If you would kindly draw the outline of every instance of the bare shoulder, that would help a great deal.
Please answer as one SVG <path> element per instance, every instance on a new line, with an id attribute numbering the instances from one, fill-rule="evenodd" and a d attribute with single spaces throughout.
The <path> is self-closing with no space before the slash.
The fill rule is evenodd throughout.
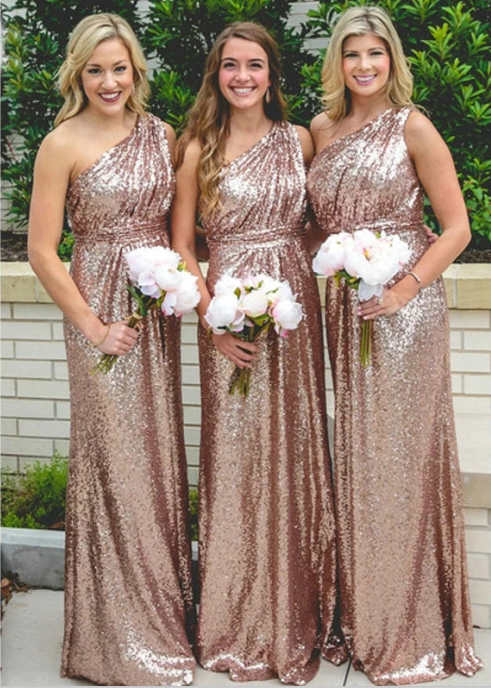
<path id="1" fill-rule="evenodd" d="M 71 170 L 75 162 L 77 153 L 78 143 L 78 138 L 74 127 L 68 121 L 61 124 L 46 135 L 39 148 L 36 160 L 38 164 L 42 164 L 58 170 Z"/>
<path id="2" fill-rule="evenodd" d="M 176 134 L 174 129 L 168 122 L 161 120 L 164 129 L 166 133 L 166 135 L 171 151 L 173 150 L 176 142 Z"/>
<path id="3" fill-rule="evenodd" d="M 201 145 L 197 139 L 193 139 L 186 143 L 185 148 L 181 148 L 179 156 L 180 163 L 177 165 L 176 172 L 179 178 L 196 179 L 198 175 L 196 175 L 199 163 L 202 148 Z"/>
<path id="4" fill-rule="evenodd" d="M 300 125 L 293 125 L 293 126 L 297 133 L 302 143 L 305 142 L 311 141 L 311 135 L 307 128 Z"/>
<path id="5" fill-rule="evenodd" d="M 332 120 L 328 116 L 326 112 L 321 112 L 313 118 L 310 125 L 310 129 L 313 135 L 314 135 L 322 131 L 329 131 L 333 125 Z"/>
<path id="6" fill-rule="evenodd" d="M 310 164 L 314 154 L 314 147 L 311 135 L 307 128 L 299 125 L 293 125 L 296 132 L 299 138 L 303 153 L 304 159 L 306 164 Z"/>
<path id="7" fill-rule="evenodd" d="M 191 165 L 197 165 L 202 151 L 202 146 L 200 142 L 195 138 L 190 141 L 185 150 L 184 155 L 184 161 Z"/>
<path id="8" fill-rule="evenodd" d="M 416 146 L 425 145 L 429 142 L 434 142 L 441 139 L 441 136 L 429 118 L 421 112 L 417 110 L 413 110 L 408 116 L 405 127 L 405 135 L 408 146 Z"/>
<path id="9" fill-rule="evenodd" d="M 52 130 L 46 135 L 41 144 L 40 150 L 47 151 L 53 154 L 60 153 L 64 154 L 72 148 L 76 142 L 77 138 L 73 127 L 68 120 Z"/>
<path id="10" fill-rule="evenodd" d="M 174 128 L 167 122 L 163 121 L 163 124 L 166 131 L 167 137 L 170 143 L 174 144 L 176 140 L 176 134 Z"/>
<path id="11" fill-rule="evenodd" d="M 323 112 L 314 117 L 310 125 L 310 129 L 314 143 L 316 154 L 322 150 L 328 145 L 330 144 L 335 137 L 336 130 L 338 125 L 330 118 L 326 112 Z"/>
<path id="12" fill-rule="evenodd" d="M 170 145 L 173 146 L 176 140 L 176 134 L 174 128 L 167 122 L 163 120 L 157 116 L 152 114 L 151 117 L 163 127 L 166 133 L 166 135 Z"/>

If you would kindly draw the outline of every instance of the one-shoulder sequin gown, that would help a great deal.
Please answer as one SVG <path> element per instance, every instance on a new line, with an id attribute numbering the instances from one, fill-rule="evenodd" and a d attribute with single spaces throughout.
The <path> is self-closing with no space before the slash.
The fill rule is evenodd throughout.
<path id="1" fill-rule="evenodd" d="M 360 322 L 355 291 L 328 278 L 326 296 L 327 337 L 335 391 L 334 475 L 340 570 L 342 626 L 356 668 L 362 668 L 375 685 L 408 684 L 445 678 L 456 669 L 469 676 L 481 666 L 473 651 L 473 635 L 468 591 L 460 477 L 457 453 L 450 382 L 448 315 L 442 278 L 436 280 L 396 314 L 374 320 L 371 366 L 364 368 L 360 365 Z M 423 226 L 423 192 L 405 144 L 404 129 L 410 108 L 387 110 L 363 128 L 332 143 L 315 157 L 308 176 L 307 189 L 318 222 L 327 234 L 364 228 L 398 234 L 413 250 L 411 261 L 394 282 L 413 267 L 429 246 Z"/>
<path id="2" fill-rule="evenodd" d="M 66 537 L 65 618 L 62 676 L 84 677 L 100 685 L 188 685 L 192 682 L 195 664 L 188 639 L 193 619 L 187 508 L 187 484 L 180 389 L 180 325 L 174 317 L 164 318 L 154 310 L 145 320 L 137 345 L 106 374 L 90 372 L 101 354 L 66 320 L 65 328 L 71 399 L 71 429 Z M 161 121 L 152 116 L 139 117 L 131 135 L 105 153 L 70 185 L 66 203 L 75 241 L 70 271 L 83 297 L 99 317 L 106 322 L 125 319 L 135 308 L 127 291 L 126 252 L 140 246 L 168 245 L 167 219 L 175 185 L 165 129 Z"/>
<path id="3" fill-rule="evenodd" d="M 240 277 L 261 272 L 289 281 L 306 317 L 284 340 L 270 330 L 252 367 L 249 398 L 227 391 L 235 366 L 218 352 L 201 327 L 199 336 L 202 396 L 202 433 L 200 463 L 200 566 L 201 592 L 197 639 L 197 658 L 206 669 L 229 672 L 233 681 L 264 680 L 277 676 L 284 682 L 302 685 L 317 673 L 321 648 L 328 653 L 335 600 L 335 539 L 330 470 L 327 441 L 322 339 L 319 297 L 310 257 L 304 245 L 305 171 L 299 137 L 292 125 L 275 123 L 269 133 L 249 150 L 231 162 L 222 173 L 219 189 L 222 206 L 212 221 L 204 223 L 210 255 L 207 282 L 211 294 L 218 278 L 227 270 Z"/>

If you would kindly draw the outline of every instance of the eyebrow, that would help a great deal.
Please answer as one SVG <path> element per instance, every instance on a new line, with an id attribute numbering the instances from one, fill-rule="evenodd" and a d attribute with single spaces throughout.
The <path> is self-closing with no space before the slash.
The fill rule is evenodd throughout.
<path id="1" fill-rule="evenodd" d="M 373 46 L 369 48 L 368 47 L 367 52 L 374 50 L 383 50 L 388 51 L 388 48 L 385 46 Z M 344 53 L 347 52 L 359 52 L 359 49 L 352 48 L 348 49 L 349 48 L 344 48 L 342 52 Z"/>
<path id="2" fill-rule="evenodd" d="M 260 62 L 264 64 L 266 64 L 266 60 L 262 59 L 264 58 L 256 57 L 258 58 L 251 58 L 246 61 L 251 62 Z M 223 57 L 220 62 L 229 61 L 237 62 L 238 61 L 236 58 L 230 57 Z"/>
<path id="3" fill-rule="evenodd" d="M 102 66 L 98 63 L 94 63 L 88 62 L 87 64 L 86 62 L 86 67 L 99 67 Z M 117 66 L 124 63 L 127 63 L 128 61 L 127 59 L 123 59 L 114 63 L 113 66 Z"/>

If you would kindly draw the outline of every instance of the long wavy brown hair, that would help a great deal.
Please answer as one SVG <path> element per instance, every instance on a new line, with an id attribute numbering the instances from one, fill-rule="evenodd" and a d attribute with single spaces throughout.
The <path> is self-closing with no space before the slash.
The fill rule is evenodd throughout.
<path id="1" fill-rule="evenodd" d="M 127 109 L 142 115 L 146 115 L 145 104 L 150 91 L 147 78 L 147 65 L 140 44 L 128 22 L 118 15 L 109 13 L 100 13 L 87 16 L 78 23 L 71 34 L 67 47 L 65 59 L 58 72 L 58 83 L 60 92 L 65 101 L 55 119 L 55 126 L 76 115 L 85 108 L 87 101 L 81 82 L 82 71 L 96 48 L 102 41 L 115 38 L 120 39 L 128 50 L 133 68 L 134 89 L 126 104 Z"/>
<path id="2" fill-rule="evenodd" d="M 274 121 L 284 121 L 286 117 L 286 103 L 280 87 L 280 59 L 276 42 L 264 27 L 254 22 L 235 22 L 224 29 L 217 38 L 206 60 L 203 81 L 195 102 L 189 113 L 187 126 L 176 145 L 176 164 L 178 168 L 182 162 L 186 148 L 192 140 L 196 139 L 202 147 L 198 165 L 198 182 L 201 214 L 205 217 L 211 217 L 220 205 L 218 190 L 219 175 L 225 161 L 224 155 L 227 139 L 230 133 L 230 106 L 219 89 L 218 76 L 223 48 L 229 39 L 240 38 L 257 44 L 267 53 L 270 84 L 269 91 L 270 95 L 269 102 L 263 101 L 264 111 L 267 117 Z"/>

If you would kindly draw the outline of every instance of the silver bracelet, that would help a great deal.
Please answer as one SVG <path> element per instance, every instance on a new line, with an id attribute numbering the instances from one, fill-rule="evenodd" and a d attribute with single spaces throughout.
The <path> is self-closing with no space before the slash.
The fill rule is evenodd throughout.
<path id="1" fill-rule="evenodd" d="M 411 271 L 407 273 L 407 274 L 412 276 L 416 281 L 418 284 L 418 285 L 421 285 L 422 281 L 420 277 L 414 272 Z M 420 286 L 420 290 L 422 287 Z"/>

